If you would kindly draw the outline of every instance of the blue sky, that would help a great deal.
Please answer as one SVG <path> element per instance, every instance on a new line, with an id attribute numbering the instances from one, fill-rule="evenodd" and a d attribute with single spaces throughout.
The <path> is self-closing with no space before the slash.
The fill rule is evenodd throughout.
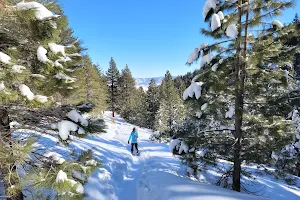
<path id="1" fill-rule="evenodd" d="M 97 0 L 88 0 L 84 1 L 74 0 L 59 0 L 70 22 L 70 26 L 74 29 L 76 36 L 84 42 L 84 47 L 88 47 L 88 53 L 91 57 L 94 63 L 98 63 L 103 70 L 106 71 L 111 57 L 114 57 L 118 68 L 122 69 L 127 63 L 134 77 L 142 77 L 140 78 L 163 76 L 168 69 L 172 75 L 180 75 L 192 70 L 198 68 L 197 64 L 190 67 L 185 65 L 188 56 L 194 48 L 204 42 L 208 43 L 212 41 L 200 34 L 200 28 L 207 27 L 202 18 L 202 10 L 205 0 Z M 287 10 L 284 16 L 276 18 L 284 22 L 291 22 L 297 10 L 300 15 L 300 0 L 295 0 L 299 2 L 295 8 Z"/>

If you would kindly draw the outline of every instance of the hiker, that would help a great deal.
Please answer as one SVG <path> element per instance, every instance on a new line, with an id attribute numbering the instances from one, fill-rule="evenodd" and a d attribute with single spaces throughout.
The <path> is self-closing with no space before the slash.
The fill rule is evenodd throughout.
<path id="1" fill-rule="evenodd" d="M 133 131 L 132 131 L 128 140 L 128 145 L 131 139 L 131 152 L 133 155 L 133 147 L 135 146 L 137 153 L 137 154 L 139 153 L 137 140 L 138 136 L 138 131 L 137 133 L 136 128 L 133 128 Z"/>

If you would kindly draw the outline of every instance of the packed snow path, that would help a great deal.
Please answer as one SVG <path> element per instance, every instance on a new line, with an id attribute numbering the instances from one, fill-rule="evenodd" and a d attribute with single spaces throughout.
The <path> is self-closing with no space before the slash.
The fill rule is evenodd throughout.
<path id="1" fill-rule="evenodd" d="M 86 200 L 177 200 L 191 200 L 195 199 L 208 200 L 234 200 L 241 199 L 245 200 L 254 199 L 260 199 L 260 197 L 256 196 L 239 193 L 216 186 L 207 183 L 215 183 L 220 175 L 213 168 L 197 177 L 205 184 L 197 181 L 193 181 L 186 176 L 186 167 L 181 164 L 180 160 L 172 155 L 167 144 L 153 142 L 148 139 L 153 132 L 147 129 L 138 128 L 139 138 L 138 137 L 139 144 L 140 156 L 132 156 L 130 152 L 131 147 L 127 142 L 130 134 L 134 126 L 117 117 L 113 123 L 110 112 L 106 112 L 104 118 L 107 128 L 105 133 L 98 136 L 89 136 L 83 139 L 73 138 L 70 147 L 76 150 L 85 150 L 92 149 L 94 157 L 100 160 L 104 165 L 93 173 L 84 186 L 84 191 L 87 195 Z M 258 186 L 262 186 L 264 190 L 260 195 L 273 199 L 300 199 L 300 189 L 295 187 L 289 186 L 281 180 L 275 180 L 270 176 L 264 174 L 254 167 L 248 169 L 261 174 L 256 176 Z M 50 150 L 60 154 L 67 159 L 70 151 L 62 145 L 57 145 L 57 137 L 45 134 L 41 134 L 38 146 L 43 146 Z M 299 185 L 300 187 L 300 179 L 298 179 Z"/>

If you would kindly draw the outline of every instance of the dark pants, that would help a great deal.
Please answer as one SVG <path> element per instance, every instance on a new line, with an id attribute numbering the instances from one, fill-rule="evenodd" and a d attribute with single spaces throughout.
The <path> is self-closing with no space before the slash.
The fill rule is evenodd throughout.
<path id="1" fill-rule="evenodd" d="M 133 149 L 134 145 L 138 153 L 138 144 L 136 143 L 131 143 L 131 152 L 133 152 Z"/>

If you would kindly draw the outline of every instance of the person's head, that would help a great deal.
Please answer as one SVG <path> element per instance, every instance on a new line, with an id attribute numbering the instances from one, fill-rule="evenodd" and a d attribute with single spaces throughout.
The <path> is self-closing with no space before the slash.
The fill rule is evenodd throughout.
<path id="1" fill-rule="evenodd" d="M 136 130 L 135 126 L 133 129 L 133 132 L 137 131 Z"/>

